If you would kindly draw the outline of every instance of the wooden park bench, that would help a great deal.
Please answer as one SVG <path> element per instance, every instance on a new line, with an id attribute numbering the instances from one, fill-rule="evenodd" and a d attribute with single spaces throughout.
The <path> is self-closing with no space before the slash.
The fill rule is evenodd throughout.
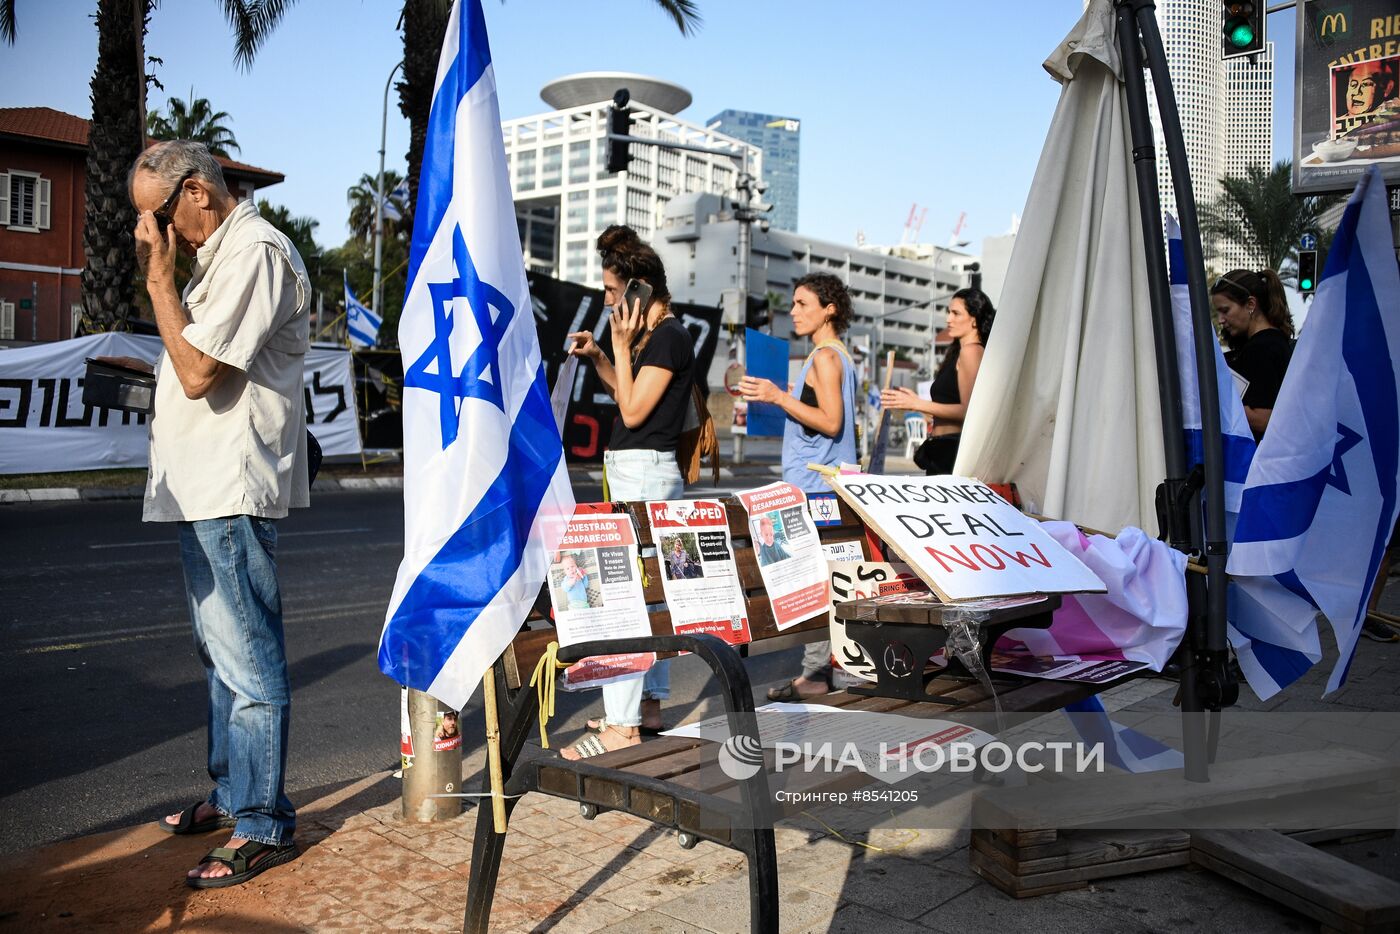
<path id="1" fill-rule="evenodd" d="M 776 852 L 772 820 L 802 810 L 807 804 L 774 805 L 775 792 L 848 790 L 872 780 L 860 773 L 789 771 L 770 776 L 765 768 L 743 782 L 730 778 L 717 764 L 719 744 L 694 738 L 664 737 L 576 762 L 547 754 L 522 762 L 521 755 L 528 737 L 538 730 L 539 700 L 529 680 L 556 634 L 537 610 L 531 628 L 522 630 L 492 668 L 498 696 L 508 700 L 501 712 L 500 742 L 507 811 L 526 793 L 539 793 L 576 801 L 586 819 L 608 810 L 622 811 L 678 832 L 680 845 L 689 849 L 703 838 L 746 854 L 749 874 L 752 931 L 777 931 L 779 907 Z M 759 749 L 753 721 L 753 691 L 740 651 L 712 635 L 674 636 L 654 553 L 643 557 L 652 636 L 582 643 L 558 649 L 558 661 L 571 663 L 594 655 L 655 651 L 664 658 L 688 650 L 707 663 L 717 682 L 732 735 L 741 746 Z M 933 718 L 960 712 L 992 712 L 995 702 L 982 680 L 945 674 L 930 683 L 919 700 L 837 693 L 809 700 L 851 710 Z M 746 511 L 735 498 L 725 499 L 754 644 L 782 637 L 790 641 L 817 641 L 827 637 L 828 621 L 825 615 L 779 632 L 757 567 Z M 486 932 L 506 837 L 497 833 L 483 810 L 476 827 L 464 930 Z M 1002 710 L 1049 712 L 1102 691 L 1107 686 L 993 675 L 990 683 Z M 840 524 L 817 527 L 823 543 L 865 540 L 865 527 L 842 502 Z M 643 503 L 629 503 L 616 506 L 631 513 L 643 548 L 652 545 Z M 995 640 L 996 628 L 986 634 L 987 644 Z M 538 607 L 549 607 L 546 593 Z"/>

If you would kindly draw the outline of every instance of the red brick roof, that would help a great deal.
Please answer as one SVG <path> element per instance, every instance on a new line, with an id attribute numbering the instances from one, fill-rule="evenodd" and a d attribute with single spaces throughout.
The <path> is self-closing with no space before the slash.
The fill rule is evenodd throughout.
<path id="1" fill-rule="evenodd" d="M 90 132 L 90 121 L 68 113 L 45 107 L 0 108 L 0 137 L 14 137 L 82 148 L 87 148 Z M 277 183 L 286 180 L 283 174 L 220 156 L 215 156 L 221 166 L 235 176 L 248 178 L 263 186 Z"/>

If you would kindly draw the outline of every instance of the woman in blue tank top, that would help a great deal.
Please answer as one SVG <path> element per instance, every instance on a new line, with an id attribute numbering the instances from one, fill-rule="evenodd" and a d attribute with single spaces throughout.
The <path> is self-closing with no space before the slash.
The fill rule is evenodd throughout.
<path id="1" fill-rule="evenodd" d="M 811 338 L 814 348 L 805 361 L 792 393 L 785 392 L 768 380 L 745 376 L 739 386 L 745 401 L 779 405 L 786 415 L 782 456 L 784 479 L 808 493 L 830 492 L 830 487 L 817 472 L 808 469 L 808 464 L 837 465 L 856 462 L 855 415 L 856 374 L 850 355 L 840 338 L 849 326 L 853 315 L 849 293 L 841 280 L 831 274 L 819 273 L 806 275 L 795 283 L 791 313 L 793 334 Z M 809 644 L 804 653 L 802 675 L 780 688 L 768 691 L 770 699 L 788 701 L 829 692 L 831 675 L 830 644 L 824 641 Z"/>

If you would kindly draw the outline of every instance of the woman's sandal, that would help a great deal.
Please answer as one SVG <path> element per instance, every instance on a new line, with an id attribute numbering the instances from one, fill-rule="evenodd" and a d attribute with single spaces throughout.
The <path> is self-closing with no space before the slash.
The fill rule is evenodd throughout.
<path id="1" fill-rule="evenodd" d="M 180 812 L 178 822 L 170 825 L 163 816 L 156 822 L 165 833 L 176 835 L 189 835 L 205 833 L 222 828 L 232 828 L 237 823 L 235 819 L 219 813 L 212 817 L 199 821 L 194 820 L 197 810 L 206 803 L 202 801 L 191 805 Z"/>
<path id="2" fill-rule="evenodd" d="M 601 734 L 608 724 L 606 718 L 595 718 L 586 721 L 586 731 L 593 734 Z M 664 725 L 660 727 L 653 727 L 642 725 L 639 728 L 641 736 L 648 736 L 652 737 L 659 736 L 666 728 Z"/>
<path id="3" fill-rule="evenodd" d="M 579 760 L 598 756 L 621 749 L 633 744 L 629 743 L 616 749 L 608 749 L 601 738 L 602 732 L 587 734 L 570 748 L 577 756 Z M 622 728 L 607 724 L 604 729 L 610 729 L 627 739 L 634 738 L 622 732 Z"/>
<path id="4" fill-rule="evenodd" d="M 779 702 L 801 702 L 812 697 L 822 697 L 831 691 L 809 694 L 802 694 L 793 680 L 780 687 L 769 689 L 767 693 L 768 700 Z"/>
<path id="5" fill-rule="evenodd" d="M 188 886 L 198 889 L 220 888 L 237 885 L 247 881 L 266 870 L 285 863 L 295 858 L 299 852 L 296 844 L 292 842 L 279 845 L 272 845 L 250 840 L 235 848 L 221 847 L 211 850 L 200 863 L 200 867 L 216 862 L 224 864 L 232 870 L 231 874 L 210 878 L 186 876 L 185 881 Z"/>

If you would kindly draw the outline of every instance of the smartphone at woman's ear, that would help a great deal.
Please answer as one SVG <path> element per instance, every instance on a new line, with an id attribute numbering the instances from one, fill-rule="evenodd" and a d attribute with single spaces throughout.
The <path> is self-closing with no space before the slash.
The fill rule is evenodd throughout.
<path id="1" fill-rule="evenodd" d="M 636 306 L 645 315 L 650 305 L 653 292 L 652 286 L 647 282 L 636 279 L 628 279 L 623 292 L 622 301 L 622 308 L 629 311 Z"/>

